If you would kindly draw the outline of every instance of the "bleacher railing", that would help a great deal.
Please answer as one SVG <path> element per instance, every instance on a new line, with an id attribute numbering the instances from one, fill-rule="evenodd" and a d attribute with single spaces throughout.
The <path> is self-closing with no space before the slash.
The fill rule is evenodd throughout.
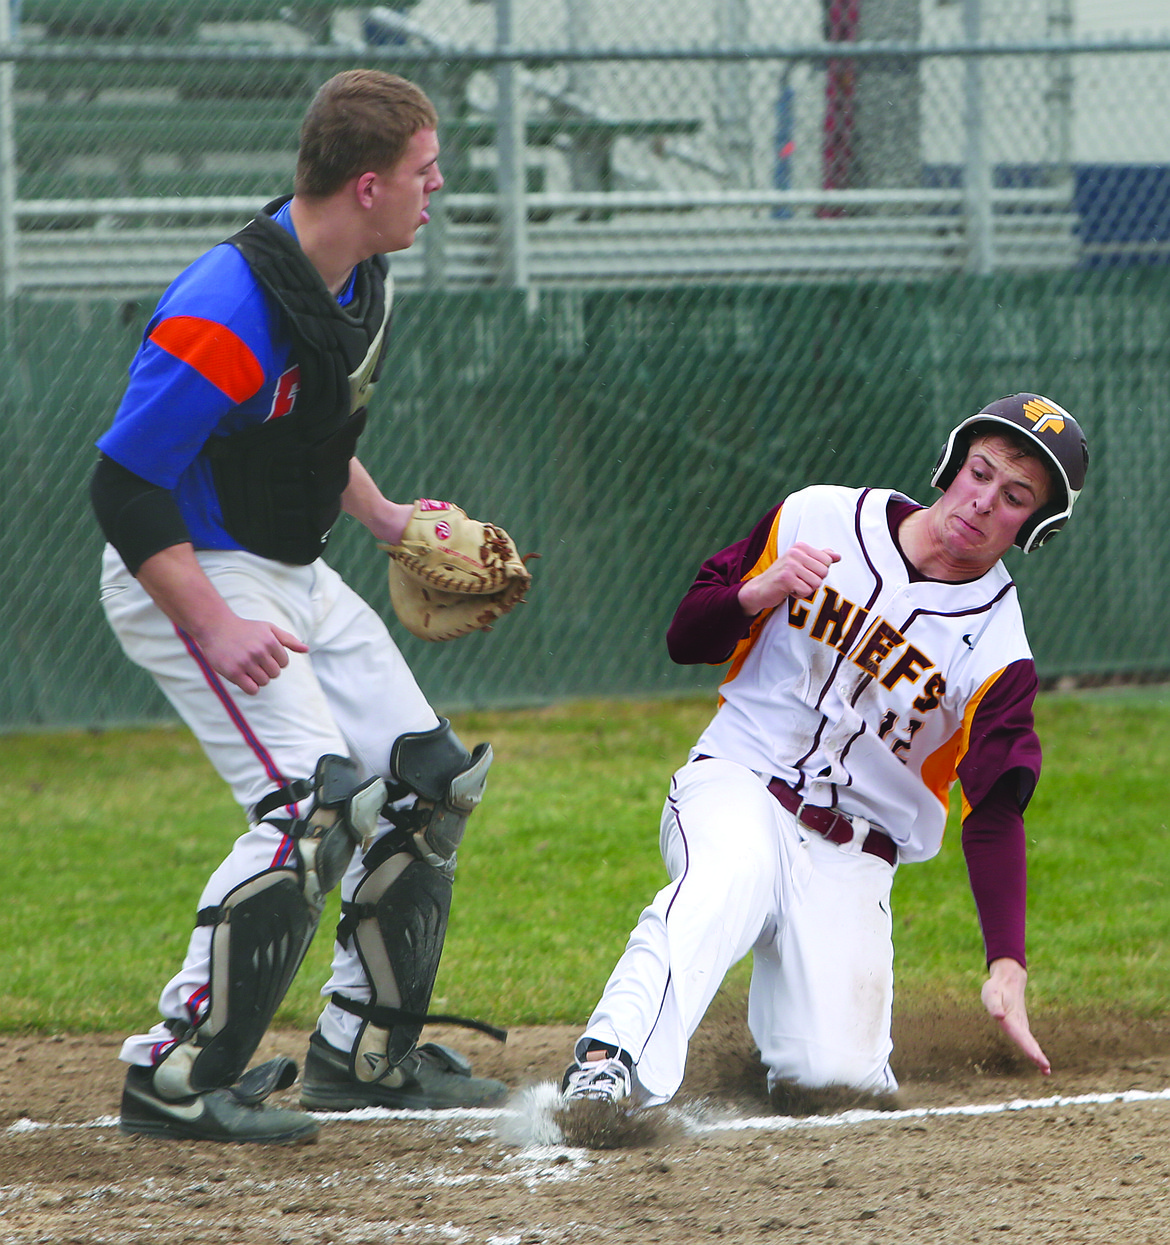
<path id="1" fill-rule="evenodd" d="M 839 37 L 778 43 L 590 46 L 524 43 L 506 0 L 496 1 L 494 38 L 473 41 L 456 30 L 436 31 L 399 8 L 350 9 L 231 0 L 189 7 L 183 20 L 159 24 L 178 5 L 125 0 L 24 0 L 22 23 L 0 42 L 0 259 L 7 291 L 139 293 L 160 284 L 266 198 L 287 188 L 299 117 L 315 83 L 349 64 L 379 65 L 417 77 L 440 103 L 448 189 L 438 198 L 434 224 L 399 265 L 404 288 L 458 289 L 699 279 L 918 278 L 961 272 L 1062 270 L 1084 263 L 1086 235 L 1101 259 L 1100 203 L 1091 219 L 1078 195 L 1072 88 L 1079 70 L 1114 56 L 1170 64 L 1170 37 L 1007 39 L 980 21 L 981 3 L 964 0 L 957 38 L 913 41 Z M 915 121 L 921 133 L 897 152 L 862 108 L 865 82 L 882 77 L 912 99 L 885 128 Z M 580 82 L 614 75 L 641 85 L 613 95 Z M 734 73 L 745 90 L 736 116 L 720 76 Z M 654 83 L 671 79 L 693 86 L 660 93 Z M 1004 107 L 1010 83 L 1020 115 Z"/>

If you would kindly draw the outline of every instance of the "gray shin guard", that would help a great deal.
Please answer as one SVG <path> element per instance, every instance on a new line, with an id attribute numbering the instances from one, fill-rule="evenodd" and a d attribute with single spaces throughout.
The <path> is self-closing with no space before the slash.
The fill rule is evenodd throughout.
<path id="1" fill-rule="evenodd" d="M 196 1029 L 182 1040 L 156 1069 L 154 1083 L 160 1095 L 177 1098 L 229 1085 L 237 1080 L 252 1057 L 300 965 L 317 927 L 320 913 L 307 902 L 296 869 L 270 870 L 236 887 L 218 907 L 201 911 L 198 924 L 213 925 L 210 982 L 210 1005 L 206 1016 Z"/>
<path id="2" fill-rule="evenodd" d="M 330 755 L 321 758 L 311 788 L 288 793 L 296 798 L 315 797 L 308 816 L 291 824 L 289 832 L 298 842 L 298 866 L 265 871 L 234 888 L 220 905 L 200 911 L 196 923 L 213 928 L 208 1013 L 194 1030 L 187 1033 L 155 1071 L 154 1085 L 163 1096 L 179 1097 L 233 1084 L 245 1070 L 294 978 L 317 929 L 326 894 L 341 878 L 357 843 L 370 840 L 386 789 L 380 777 L 359 784 L 356 766 L 347 759 Z"/>
<path id="3" fill-rule="evenodd" d="M 351 931 L 372 991 L 368 1005 L 334 995 L 334 1002 L 364 1020 L 351 1055 L 351 1067 L 356 1078 L 369 1083 L 387 1077 L 415 1045 L 423 1027 L 445 939 L 457 850 L 471 812 L 481 800 L 492 755 L 490 744 L 480 744 L 469 754 L 444 718 L 433 731 L 401 736 L 392 750 L 391 775 L 419 795 L 413 807 L 389 812 L 397 826 L 366 857 L 368 872 L 357 887 L 352 904 L 343 904 L 343 920 L 338 939 L 345 943 Z"/>
<path id="4" fill-rule="evenodd" d="M 364 1021 L 351 1054 L 352 1070 L 359 1080 L 370 1082 L 381 1080 L 413 1049 L 422 1030 L 445 939 L 453 886 L 452 877 L 405 851 L 391 857 L 366 876 L 355 895 L 355 906 L 362 912 L 353 937 L 372 989 L 371 1005 L 360 1013 Z"/>

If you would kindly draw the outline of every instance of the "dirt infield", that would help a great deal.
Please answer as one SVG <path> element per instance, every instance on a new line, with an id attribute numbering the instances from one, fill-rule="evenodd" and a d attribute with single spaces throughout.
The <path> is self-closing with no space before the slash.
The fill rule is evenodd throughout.
<path id="1" fill-rule="evenodd" d="M 895 1032 L 903 1109 L 797 1121 L 769 1114 L 761 1075 L 741 1021 L 726 1011 L 708 1018 L 695 1041 L 686 1086 L 655 1142 L 635 1148 L 592 1152 L 550 1143 L 536 1090 L 528 1088 L 507 1111 L 324 1122 L 317 1144 L 290 1148 L 236 1147 L 125 1138 L 112 1126 L 121 1084 L 117 1037 L 0 1037 L 0 1243 L 179 1245 L 287 1243 L 517 1245 L 711 1241 L 852 1243 L 953 1242 L 1170 1242 L 1170 1097 L 1158 1098 L 1170 1085 L 1170 1028 L 1098 1018 L 1034 1025 L 1055 1067 L 1047 1080 L 1019 1065 L 979 1014 L 959 1011 L 899 1018 Z M 504 1047 L 465 1033 L 428 1032 L 470 1053 L 480 1073 L 499 1076 L 521 1090 L 559 1078 L 575 1033 L 567 1028 L 515 1030 Z M 259 1053 L 303 1055 L 306 1034 L 281 1031 Z"/>

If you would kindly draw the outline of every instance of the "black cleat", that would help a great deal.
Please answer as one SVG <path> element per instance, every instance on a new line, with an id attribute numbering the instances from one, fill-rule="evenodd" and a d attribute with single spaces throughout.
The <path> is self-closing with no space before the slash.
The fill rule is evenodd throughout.
<path id="1" fill-rule="evenodd" d="M 153 1068 L 132 1066 L 128 1069 L 123 1091 L 119 1129 L 126 1134 L 181 1140 L 202 1140 L 228 1143 L 295 1144 L 314 1141 L 319 1130 L 318 1121 L 298 1110 L 246 1101 L 230 1088 L 216 1089 L 174 1101 L 161 1098 L 153 1087 Z"/>
<path id="2" fill-rule="evenodd" d="M 300 1104 L 309 1110 L 344 1111 L 373 1107 L 396 1109 L 440 1109 L 485 1107 L 501 1102 L 511 1092 L 504 1083 L 492 1079 L 472 1077 L 468 1060 L 450 1048 L 432 1042 L 414 1048 L 388 1076 L 377 1082 L 364 1083 L 351 1074 L 348 1053 L 333 1048 L 318 1031 L 311 1036 L 303 1073 Z"/>

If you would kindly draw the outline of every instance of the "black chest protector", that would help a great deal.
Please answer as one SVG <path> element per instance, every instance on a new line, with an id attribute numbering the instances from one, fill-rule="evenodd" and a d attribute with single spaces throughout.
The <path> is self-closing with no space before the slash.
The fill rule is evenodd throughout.
<path id="1" fill-rule="evenodd" d="M 355 269 L 353 298 L 346 308 L 340 307 L 292 235 L 270 217 L 288 199 L 281 199 L 267 205 L 257 217 L 227 241 L 241 252 L 260 285 L 276 304 L 293 341 L 293 357 L 299 367 L 299 384 L 291 409 L 283 415 L 225 437 L 211 437 L 205 445 L 226 530 L 250 552 L 278 561 L 305 566 L 320 556 L 341 509 L 341 496 L 348 483 L 350 462 L 366 420 L 366 405 L 379 374 L 388 339 L 392 294 L 386 258 L 378 254 Z"/>

